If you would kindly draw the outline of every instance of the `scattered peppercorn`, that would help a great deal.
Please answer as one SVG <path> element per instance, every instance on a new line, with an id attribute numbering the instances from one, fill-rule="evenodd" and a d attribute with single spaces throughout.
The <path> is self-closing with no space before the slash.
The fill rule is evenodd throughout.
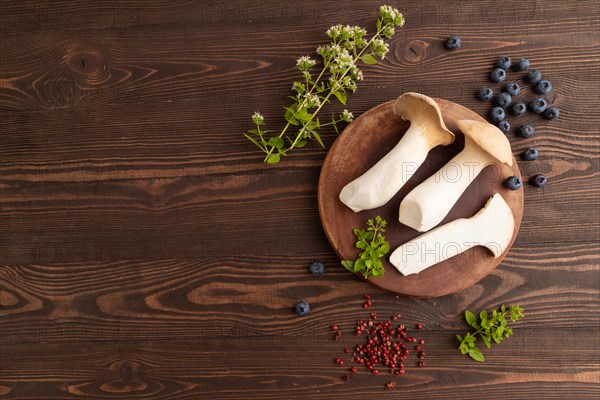
<path id="1" fill-rule="evenodd" d="M 360 319 L 356 320 L 355 331 L 357 336 L 365 333 L 364 342 L 353 347 L 351 362 L 364 366 L 371 374 L 378 375 L 380 371 L 388 371 L 393 375 L 405 375 L 404 362 L 410 354 L 407 344 L 419 342 L 424 345 L 424 339 L 417 340 L 413 335 L 409 336 L 408 329 L 405 325 L 394 322 L 400 318 L 400 314 L 392 315 L 388 321 L 379 320 L 376 312 L 369 312 L 369 319 L 365 320 Z M 422 364 L 425 354 L 421 346 L 417 344 L 415 355 Z M 332 325 L 331 329 L 335 331 L 334 339 L 338 340 L 342 332 L 337 325 Z M 371 306 L 372 302 L 370 295 L 366 294 L 362 296 L 367 300 L 363 305 Z M 344 365 L 344 360 L 340 358 L 335 358 L 336 365 Z M 348 370 L 352 373 L 358 373 L 358 368 L 354 366 Z M 424 329 L 421 323 L 413 325 L 419 330 Z M 346 346 L 343 350 L 345 354 L 349 354 L 351 349 Z"/>

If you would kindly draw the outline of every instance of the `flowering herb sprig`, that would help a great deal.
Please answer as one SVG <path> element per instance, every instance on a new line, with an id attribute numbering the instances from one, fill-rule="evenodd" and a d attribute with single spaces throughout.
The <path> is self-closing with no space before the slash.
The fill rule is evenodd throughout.
<path id="1" fill-rule="evenodd" d="M 465 311 L 465 318 L 468 324 L 476 330 L 474 333 L 467 332 L 466 336 L 455 335 L 460 343 L 459 349 L 463 355 L 467 354 L 473 359 L 480 362 L 485 361 L 485 358 L 475 343 L 478 335 L 482 338 L 487 347 L 491 348 L 492 341 L 499 343 L 513 334 L 512 328 L 508 327 L 506 318 L 510 317 L 513 322 L 515 322 L 524 316 L 522 307 L 517 306 L 511 306 L 507 309 L 503 304 L 499 311 L 493 310 L 492 316 L 485 310 L 481 311 L 477 316 L 468 310 Z"/>
<path id="2" fill-rule="evenodd" d="M 378 59 L 383 59 L 390 49 L 386 40 L 392 37 L 396 28 L 404 25 L 403 15 L 396 9 L 384 5 L 379 8 L 380 17 L 377 22 L 377 32 L 368 40 L 367 31 L 359 26 L 335 25 L 329 28 L 326 33 L 331 40 L 330 44 L 317 48 L 317 53 L 322 59 L 322 68 L 319 74 L 313 71 L 318 62 L 308 56 L 301 56 L 297 61 L 297 69 L 302 73 L 302 79 L 293 83 L 292 88 L 295 94 L 289 97 L 294 101 L 289 107 L 285 107 L 284 117 L 287 123 L 279 133 L 264 129 L 265 124 L 264 117 L 256 111 L 251 117 L 257 129 L 250 129 L 245 136 L 265 154 L 264 163 L 276 163 L 292 149 L 304 147 L 310 139 L 315 138 L 321 146 L 325 147 L 318 132 L 320 128 L 332 125 L 339 134 L 338 124 L 352 121 L 354 115 L 345 108 L 337 117 L 333 112 L 331 122 L 321 122 L 317 115 L 325 104 L 329 103 L 333 95 L 341 104 L 346 105 L 348 91 L 356 92 L 357 82 L 363 79 L 362 72 L 357 65 L 359 61 L 365 64 L 376 64 Z"/>

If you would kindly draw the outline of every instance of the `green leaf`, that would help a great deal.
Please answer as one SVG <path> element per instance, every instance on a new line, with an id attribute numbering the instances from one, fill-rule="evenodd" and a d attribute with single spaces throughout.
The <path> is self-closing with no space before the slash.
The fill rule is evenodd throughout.
<path id="1" fill-rule="evenodd" d="M 301 148 L 305 146 L 308 142 L 307 140 L 301 139 L 303 140 L 299 140 L 294 146 L 294 148 Z"/>
<path id="2" fill-rule="evenodd" d="M 337 122 L 335 118 L 335 116 L 332 112 L 332 122 L 331 122 L 335 130 L 338 135 L 340 134 L 339 130 L 337 126 Z"/>
<path id="3" fill-rule="evenodd" d="M 268 144 L 273 147 L 279 149 L 283 148 L 283 147 L 285 143 L 283 139 L 279 137 L 273 137 L 269 139 Z"/>
<path id="4" fill-rule="evenodd" d="M 344 105 L 346 105 L 347 97 L 345 91 L 341 90 L 339 91 L 333 92 L 333 93 L 338 100 Z"/>
<path id="5" fill-rule="evenodd" d="M 319 135 L 316 131 L 313 131 L 311 132 L 313 136 L 317 139 L 318 143 L 324 148 L 325 148 L 325 146 L 322 141 L 320 136 Z"/>
<path id="6" fill-rule="evenodd" d="M 376 27 L 377 25 L 377 31 L 378 33 L 381 29 L 382 25 L 382 21 L 379 19 L 378 19 L 377 23 Z"/>
<path id="7" fill-rule="evenodd" d="M 459 341 L 462 342 L 463 340 L 462 336 L 457 334 L 456 336 Z"/>
<path id="8" fill-rule="evenodd" d="M 351 272 L 354 272 L 354 261 L 346 260 L 341 261 L 341 263 L 345 268 Z"/>
<path id="9" fill-rule="evenodd" d="M 470 357 L 476 361 L 481 362 L 485 361 L 485 359 L 483 355 L 480 350 L 476 347 L 473 347 L 469 349 L 468 353 Z"/>
<path id="10" fill-rule="evenodd" d="M 296 102 L 295 104 L 289 107 L 284 107 L 284 108 L 286 111 L 284 115 L 284 118 L 289 121 L 293 116 L 294 116 L 297 104 Z"/>
<path id="11" fill-rule="evenodd" d="M 250 136 L 246 134 L 243 135 L 247 138 L 258 147 L 264 150 L 264 147 L 260 143 Z"/>
<path id="12" fill-rule="evenodd" d="M 368 245 L 363 241 L 359 241 L 357 242 L 356 243 L 356 248 L 364 250 L 367 249 Z"/>
<path id="13" fill-rule="evenodd" d="M 474 336 L 469 333 L 468 332 L 465 338 L 465 341 L 472 347 L 474 344 L 476 340 L 475 336 Z"/>
<path id="14" fill-rule="evenodd" d="M 459 345 L 459 350 L 460 350 L 462 355 L 466 355 L 469 351 L 469 347 L 464 343 L 461 343 L 460 347 Z"/>
<path id="15" fill-rule="evenodd" d="M 468 310 L 466 310 L 465 313 L 465 318 L 468 324 L 474 327 L 478 326 L 477 325 L 477 318 L 473 313 Z"/>
<path id="16" fill-rule="evenodd" d="M 274 153 L 270 155 L 269 156 L 267 159 L 267 163 L 271 164 L 278 163 L 280 160 L 280 154 L 276 153 Z"/>
<path id="17" fill-rule="evenodd" d="M 366 264 L 364 259 L 359 259 L 355 262 L 354 267 L 355 265 L 355 272 L 366 270 Z"/>
<path id="18" fill-rule="evenodd" d="M 488 336 L 482 336 L 482 338 L 488 349 L 491 348 L 491 344 L 490 339 Z"/>
<path id="19" fill-rule="evenodd" d="M 482 321 L 483 320 L 487 319 L 488 314 L 486 310 L 484 310 L 479 313 L 479 317 Z"/>
<path id="20" fill-rule="evenodd" d="M 378 251 L 384 255 L 388 253 L 390 249 L 390 244 L 388 242 L 384 242 L 380 248 L 380 250 Z"/>
<path id="21" fill-rule="evenodd" d="M 296 119 L 302 122 L 307 122 L 312 118 L 312 114 L 308 112 L 305 108 L 303 108 L 297 112 L 296 115 Z"/>
<path id="22" fill-rule="evenodd" d="M 366 64 L 376 64 L 377 62 L 376 58 L 371 54 L 366 54 L 360 57 L 361 61 L 365 63 Z"/>

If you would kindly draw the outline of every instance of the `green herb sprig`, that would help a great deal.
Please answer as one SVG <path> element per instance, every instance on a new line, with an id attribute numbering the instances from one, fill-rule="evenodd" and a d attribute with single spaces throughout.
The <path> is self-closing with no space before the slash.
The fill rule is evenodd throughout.
<path id="1" fill-rule="evenodd" d="M 494 310 L 491 317 L 486 310 L 481 311 L 478 316 L 467 310 L 465 312 L 465 318 L 468 324 L 476 330 L 474 333 L 467 333 L 465 337 L 458 335 L 456 336 L 460 343 L 459 349 L 463 355 L 467 354 L 473 359 L 480 362 L 485 361 L 485 358 L 475 343 L 478 335 L 482 338 L 487 347 L 491 348 L 492 339 L 496 343 L 502 342 L 504 338 L 511 336 L 513 332 L 511 328 L 507 326 L 507 322 L 506 318 L 510 318 L 515 323 L 519 318 L 524 317 L 523 309 L 518 306 L 511 306 L 508 310 L 503 304 L 499 311 Z"/>
<path id="2" fill-rule="evenodd" d="M 348 91 L 356 91 L 358 81 L 363 79 L 362 71 L 355 64 L 360 61 L 365 64 L 376 64 L 378 58 L 383 59 L 389 50 L 389 44 L 384 40 L 392 38 L 396 28 L 404 25 L 403 15 L 396 9 L 384 5 L 379 8 L 380 17 L 377 22 L 377 31 L 370 39 L 366 39 L 367 31 L 359 26 L 335 25 L 329 28 L 326 33 L 331 40 L 330 44 L 318 47 L 317 52 L 323 61 L 320 73 L 312 72 L 318 62 L 307 56 L 300 57 L 297 61 L 297 68 L 302 74 L 302 79 L 293 83 L 292 88 L 296 95 L 290 97 L 294 102 L 288 107 L 284 107 L 285 111 L 284 117 L 287 123 L 279 133 L 264 129 L 265 121 L 263 115 L 256 111 L 251 117 L 257 129 L 250 129 L 245 136 L 265 154 L 264 163 L 276 163 L 292 149 L 304 147 L 311 138 L 315 138 L 321 146 L 325 147 L 317 130 L 331 124 L 339 135 L 338 123 L 352 121 L 354 115 L 346 109 L 337 116 L 333 113 L 331 122 L 322 122 L 316 115 L 334 96 L 341 104 L 346 105 Z"/>
<path id="3" fill-rule="evenodd" d="M 378 277 L 383 276 L 384 272 L 384 267 L 380 259 L 389 252 L 390 246 L 382 234 L 385 230 L 387 222 L 378 216 L 374 219 L 367 220 L 367 230 L 354 229 L 354 233 L 357 239 L 356 248 L 363 250 L 356 261 L 345 260 L 341 262 L 344 267 L 350 271 L 356 273 L 360 272 L 366 280 L 369 276 Z"/>

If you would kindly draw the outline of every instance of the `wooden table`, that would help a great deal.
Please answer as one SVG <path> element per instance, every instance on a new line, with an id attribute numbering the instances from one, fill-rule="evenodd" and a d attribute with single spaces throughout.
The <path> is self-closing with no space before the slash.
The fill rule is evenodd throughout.
<path id="1" fill-rule="evenodd" d="M 375 289 L 344 270 L 327 242 L 317 213 L 316 187 L 326 150 L 313 143 L 274 166 L 267 166 L 242 133 L 251 127 L 249 116 L 258 109 L 272 128 L 281 128 L 281 111 L 295 77 L 295 60 L 327 41 L 323 33 L 333 22 L 359 24 L 372 30 L 379 2 L 190 1 L 1 1 L 0 6 L 0 147 L 1 155 L 0 394 L 7 399 L 361 399 L 368 398 L 470 399 L 599 398 L 600 394 L 600 170 L 599 148 L 600 104 L 600 11 L 597 1 L 541 2 L 390 2 L 404 13 L 407 23 L 393 38 L 386 62 L 364 68 L 365 80 L 348 102 L 355 116 L 408 90 L 457 102 L 483 114 L 489 106 L 475 100 L 474 91 L 484 84 L 497 56 L 527 57 L 556 86 L 551 97 L 563 112 L 552 124 L 530 116 L 538 128 L 535 136 L 524 140 L 509 133 L 515 155 L 534 143 L 542 153 L 539 161 L 520 163 L 524 177 L 543 172 L 551 183 L 543 190 L 525 185 L 525 214 L 518 239 L 505 261 L 480 283 L 453 295 L 429 299 L 401 297 Z M 359 342 L 350 332 L 355 320 L 364 316 L 361 295 L 371 292 L 375 308 L 383 317 L 399 311 L 405 324 L 424 323 L 427 353 L 425 369 L 411 363 L 393 391 L 383 386 L 394 377 L 385 372 L 375 376 L 362 372 L 346 383 L 339 378 L 345 372 L 333 362 L 344 346 Z M 454 335 L 468 330 L 461 314 L 466 310 L 492 309 L 502 304 L 520 304 L 527 316 L 515 325 L 515 336 L 485 353 L 485 365 L 460 355 Z M 443 40 L 452 33 L 462 36 L 463 48 L 452 53 L 443 49 Z M 300 299 L 308 299 L 313 309 L 307 317 L 297 317 L 291 308 Z M 319 278 L 308 273 L 308 262 L 322 258 L 328 272 Z M 333 342 L 329 326 L 336 322 L 346 333 L 340 342 Z M 327 147 L 336 137 L 332 130 L 322 131 Z"/>

